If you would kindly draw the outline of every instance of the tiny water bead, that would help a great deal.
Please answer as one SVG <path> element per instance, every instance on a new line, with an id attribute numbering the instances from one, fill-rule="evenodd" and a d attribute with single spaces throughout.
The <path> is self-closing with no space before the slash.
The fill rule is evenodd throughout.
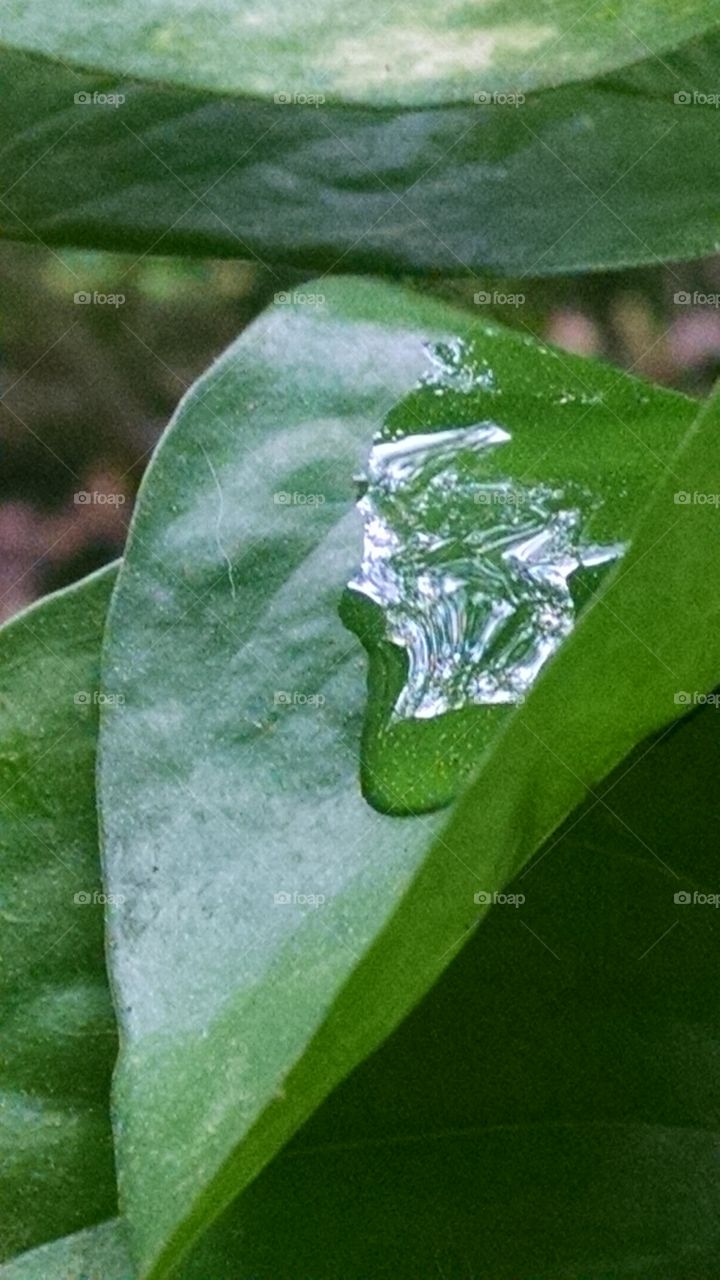
<path id="1" fill-rule="evenodd" d="M 422 385 L 431 388 L 435 395 L 442 395 L 454 391 L 467 394 L 479 389 L 489 391 L 496 387 L 496 377 L 488 362 L 471 358 L 467 342 L 460 338 L 454 338 L 447 341 L 428 346 L 429 368 L 422 379 Z"/>
<path id="2" fill-rule="evenodd" d="M 383 612 L 386 639 L 407 653 L 407 678 L 391 709 L 390 719 L 428 719 L 471 706 L 518 703 L 525 696 L 541 670 L 574 627 L 578 606 L 573 589 L 574 574 L 612 563 L 623 553 L 623 543 L 597 544 L 585 535 L 586 524 L 598 501 L 577 483 L 531 484 L 503 472 L 502 455 L 513 436 L 500 422 L 482 421 L 461 428 L 449 427 L 377 442 L 370 451 L 365 488 L 358 504 L 365 525 L 361 570 L 348 586 L 376 604 Z"/>

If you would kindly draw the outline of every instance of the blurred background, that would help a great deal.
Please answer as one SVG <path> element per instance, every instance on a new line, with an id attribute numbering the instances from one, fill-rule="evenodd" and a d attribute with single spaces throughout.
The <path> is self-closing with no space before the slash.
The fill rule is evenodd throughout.
<path id="1" fill-rule="evenodd" d="M 186 388 L 271 299 L 277 290 L 300 282 L 302 274 L 290 271 L 282 281 L 261 266 L 236 262 L 49 250 L 41 246 L 2 243 L 0 255 L 0 620 L 6 619 L 41 595 L 68 584 L 121 553 L 138 485 L 158 437 Z M 696 396 L 706 395 L 720 371 L 720 257 L 697 262 L 576 278 L 416 282 L 405 282 L 582 355 L 602 357 L 637 374 Z"/>

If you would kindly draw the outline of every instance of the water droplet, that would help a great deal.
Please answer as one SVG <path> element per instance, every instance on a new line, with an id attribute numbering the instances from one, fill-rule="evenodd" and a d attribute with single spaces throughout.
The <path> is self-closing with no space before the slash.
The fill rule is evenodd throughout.
<path id="1" fill-rule="evenodd" d="M 574 627 L 577 609 L 571 586 L 574 573 L 613 562 L 624 552 L 623 544 L 597 545 L 582 534 L 598 500 L 577 484 L 529 484 L 503 473 L 501 454 L 512 434 L 496 421 L 481 421 L 465 427 L 444 427 L 375 443 L 369 458 L 366 488 L 358 504 L 364 520 L 364 547 L 361 569 L 349 587 L 374 601 L 383 610 L 386 638 L 408 652 L 408 678 L 393 708 L 393 719 L 427 719 L 472 705 L 517 703 L 525 696 L 540 671 Z M 449 363 L 464 389 L 467 376 L 460 350 L 448 344 L 439 353 L 445 377 Z"/>
<path id="2" fill-rule="evenodd" d="M 470 360 L 467 344 L 461 339 L 455 338 L 447 341 L 427 346 L 432 368 L 422 378 L 422 384 L 433 388 L 436 395 L 443 395 L 449 391 L 468 393 L 478 389 L 487 391 L 495 389 L 495 373 L 486 361 Z"/>

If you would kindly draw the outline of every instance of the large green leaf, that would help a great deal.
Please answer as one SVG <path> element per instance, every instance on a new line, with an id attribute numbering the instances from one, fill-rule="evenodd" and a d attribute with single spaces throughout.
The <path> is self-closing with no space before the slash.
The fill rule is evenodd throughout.
<path id="1" fill-rule="evenodd" d="M 2 1019 L 0 1033 L 0 1257 L 101 1219 L 114 1210 L 115 1186 L 107 1099 L 116 1047 L 116 1035 L 104 969 L 102 888 L 99 875 L 94 785 L 100 640 L 114 572 L 107 571 L 29 610 L 0 631 L 0 919 L 2 923 Z"/>
<path id="2" fill-rule="evenodd" d="M 61 62 L 169 82 L 263 97 L 316 93 L 356 103 L 388 102 L 408 105 L 465 100 L 479 89 L 502 90 L 579 80 L 667 51 L 717 25 L 717 14 L 710 0 L 624 0 L 614 8 L 607 4 L 586 5 L 584 0 L 540 0 L 530 18 L 520 0 L 496 0 L 492 7 L 460 4 L 440 12 L 430 0 L 388 8 L 383 0 L 370 0 L 358 11 L 336 0 L 326 0 L 311 8 L 287 2 L 273 7 L 216 0 L 148 0 L 116 6 L 111 0 L 77 0 L 61 12 L 46 0 L 6 0 L 2 37 L 9 46 L 53 55 Z"/>
<path id="3" fill-rule="evenodd" d="M 594 1280 L 680 1280 L 712 1276 L 718 1249 L 718 1022 L 712 997 L 718 982 L 717 908 L 699 896 L 718 894 L 714 831 L 720 735 L 715 705 L 641 747 L 600 790 L 604 801 L 585 805 L 511 887 L 525 899 L 519 906 L 498 905 L 408 1021 L 328 1099 L 293 1142 L 226 1213 L 180 1270 L 184 1280 L 279 1280 L 394 1277 L 490 1275 L 498 1280 L 541 1274 L 547 1280 L 579 1275 Z M 78 1273 L 103 1280 L 130 1280 L 133 1271 L 119 1226 L 109 1225 L 33 1253 L 0 1271 L 1 1280 L 76 1280 Z M 698 898 L 678 904 L 676 893 Z"/>
<path id="4" fill-rule="evenodd" d="M 325 270 L 476 271 L 541 274 L 691 257 L 715 251 L 720 238 L 720 146 L 713 106 L 696 95 L 716 95 L 720 77 L 719 40 L 714 37 L 600 80 L 532 93 L 521 106 L 465 103 L 414 111 L 306 105 L 212 95 L 79 73 L 53 61 L 0 48 L 0 79 L 2 83 L 0 228 L 4 235 L 52 244 L 87 243 L 123 250 L 237 255 Z M 73 101 L 98 93 L 123 96 L 119 108 Z"/>
<path id="5" fill-rule="evenodd" d="M 715 839 L 720 740 L 717 706 L 712 706 L 639 749 L 599 791 L 604 800 L 587 804 L 510 887 L 524 902 L 497 906 L 429 995 L 380 1050 L 334 1093 L 290 1145 L 229 1212 L 186 1269 L 191 1280 L 273 1280 L 277 1277 L 348 1277 L 489 1276 L 492 1280 L 644 1277 L 671 1280 L 714 1275 L 720 1238 L 717 1144 L 720 1113 L 719 1022 L 714 996 L 720 977 L 717 907 L 720 895 Z"/>
<path id="6" fill-rule="evenodd" d="M 441 972 L 474 917 L 473 892 L 498 890 L 606 772 L 645 736 L 685 710 L 674 698 L 678 688 L 706 689 L 720 676 L 715 594 L 687 568 L 717 555 L 717 514 L 710 503 L 674 504 L 674 489 L 720 490 L 715 420 L 708 420 L 674 463 L 621 568 L 488 752 L 480 775 L 445 824 L 438 815 L 401 822 L 373 811 L 359 795 L 357 746 L 363 699 L 361 662 L 335 614 L 344 583 L 358 563 L 359 541 L 350 477 L 384 418 L 428 370 L 427 340 L 484 340 L 468 319 L 407 293 L 367 283 L 339 281 L 327 288 L 327 310 L 279 305 L 253 327 L 187 396 L 144 484 L 109 621 L 103 684 L 118 702 L 105 713 L 101 734 L 100 789 L 107 883 L 125 902 L 110 909 L 111 956 L 124 1026 L 116 1096 L 120 1186 L 142 1274 L 162 1275 L 345 1074 L 386 1036 Z M 667 459 L 689 416 L 685 400 L 653 401 L 651 389 L 625 384 L 628 433 L 656 418 L 658 447 Z M 546 394 L 530 344 L 507 334 L 508 360 L 534 421 L 533 400 Z M 601 403 L 613 403 L 605 372 L 586 366 L 588 380 L 597 379 Z M 547 351 L 546 363 L 563 379 L 564 363 Z M 547 415 L 561 415 L 557 396 L 544 402 Z M 588 403 L 584 429 L 591 434 L 596 404 Z M 478 383 L 488 385 L 488 367 L 477 365 Z"/>

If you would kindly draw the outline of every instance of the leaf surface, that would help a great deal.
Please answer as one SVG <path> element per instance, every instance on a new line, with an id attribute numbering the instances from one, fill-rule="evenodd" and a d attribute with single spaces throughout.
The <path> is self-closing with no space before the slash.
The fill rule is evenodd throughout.
<path id="1" fill-rule="evenodd" d="M 94 777 L 97 730 L 100 641 L 115 570 L 108 570 L 29 609 L 0 630 L 0 918 L 3 940 L 0 973 L 0 1233 L 2 1257 L 103 1218 L 115 1209 L 115 1180 L 107 1099 L 116 1048 L 115 1026 L 105 975 L 103 947 L 103 895 L 99 872 Z"/>
<path id="2" fill-rule="evenodd" d="M 504 1280 L 530 1273 L 556 1280 L 578 1273 L 596 1280 L 657 1280 L 712 1273 L 718 1245 L 717 1127 L 718 1121 L 717 1019 L 707 995 L 718 983 L 717 903 L 720 898 L 713 839 L 720 742 L 715 704 L 642 744 L 530 862 L 416 1010 L 322 1105 L 304 1128 L 208 1233 L 179 1270 L 183 1280 L 274 1280 L 279 1275 L 356 1280 L 371 1274 L 413 1278 L 433 1268 L 448 1277 L 487 1273 Z M 129 1280 L 133 1274 L 120 1225 L 109 1224 L 26 1255 L 0 1271 L 4 1280 Z"/>
<path id="3" fill-rule="evenodd" d="M 268 1280 L 279 1275 L 358 1279 L 367 1276 L 468 1276 L 616 1279 L 631 1276 L 663 1280 L 712 1274 L 717 1254 L 720 1195 L 717 1164 L 720 1089 L 717 1016 L 712 997 L 720 977 L 717 923 L 720 884 L 715 849 L 720 733 L 717 704 L 642 744 L 567 822 L 518 876 L 433 989 L 386 1043 L 343 1083 L 208 1236 L 187 1268 L 188 1280 L 216 1274 L 222 1280 Z"/>
<path id="4" fill-rule="evenodd" d="M 18 1256 L 0 1268 L 0 1280 L 77 1280 L 80 1276 L 89 1280 L 132 1280 L 133 1269 L 127 1248 L 124 1229 L 119 1220 L 111 1220 L 100 1225 L 54 1241 Z"/>
<path id="5" fill-rule="evenodd" d="M 711 0 L 687 0 L 679 6 L 671 0 L 625 0 L 615 8 L 585 5 L 583 0 L 541 0 L 530 17 L 520 0 L 496 0 L 492 7 L 458 4 L 440 14 L 430 0 L 386 8 L 382 0 L 370 0 L 357 12 L 336 0 L 322 0 L 310 9 L 286 1 L 271 9 L 221 0 L 149 0 L 145 4 L 125 3 L 120 10 L 108 0 L 78 0 L 62 14 L 46 0 L 8 0 L 2 36 L 10 47 L 52 54 L 62 63 L 240 94 L 289 99 L 297 95 L 318 93 L 355 103 L 388 102 L 409 104 L 463 100 L 479 89 L 502 90 L 579 80 L 666 52 L 718 25 Z"/>
<path id="6" fill-rule="evenodd" d="M 337 605 L 361 550 L 350 479 L 381 423 L 411 399 L 428 367 L 427 343 L 484 337 L 466 318 L 401 290 L 339 280 L 328 288 L 327 310 L 279 305 L 243 336 L 185 399 L 145 481 L 109 621 L 103 686 L 116 702 L 105 709 L 101 734 L 100 789 L 108 888 L 125 899 L 110 911 L 113 975 L 122 1011 L 123 1047 L 116 1094 L 121 1195 L 143 1275 L 161 1276 L 258 1172 L 338 1081 L 391 1031 L 440 974 L 476 916 L 473 894 L 500 889 L 608 771 L 645 737 L 685 711 L 676 691 L 708 689 L 720 676 L 715 593 L 688 566 L 713 564 L 720 548 L 716 510 L 710 502 L 675 503 L 677 489 L 720 492 L 715 405 L 674 457 L 690 415 L 686 400 L 658 396 L 622 378 L 623 394 L 656 433 L 657 457 L 667 472 L 623 562 L 527 698 L 486 750 L 479 774 L 450 813 L 402 821 L 376 813 L 359 795 L 357 751 L 363 701 L 361 656 L 337 619 Z M 508 342 L 517 383 L 507 382 L 509 413 L 514 394 L 543 397 L 531 343 L 488 331 L 487 344 Z"/>
<path id="7" fill-rule="evenodd" d="M 720 79 L 719 37 L 711 35 L 672 54 L 588 81 L 529 93 L 520 105 L 474 102 L 472 93 L 456 104 L 410 110 L 276 102 L 262 97 L 229 97 L 87 72 L 8 48 L 0 49 L 4 109 L 0 127 L 3 186 L 0 192 L 0 233 L 53 245 L 84 244 L 124 251 L 242 256 L 267 264 L 286 287 L 277 263 L 309 270 L 470 274 L 484 271 L 521 276 L 601 269 L 700 256 L 717 250 L 720 155 L 715 107 Z"/>

